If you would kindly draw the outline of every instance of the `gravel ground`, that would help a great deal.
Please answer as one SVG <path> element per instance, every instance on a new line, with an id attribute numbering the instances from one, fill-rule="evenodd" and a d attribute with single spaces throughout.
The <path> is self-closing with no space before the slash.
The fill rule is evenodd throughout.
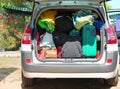
<path id="1" fill-rule="evenodd" d="M 3 52 L 0 52 L 0 57 L 19 57 L 20 55 L 20 51 L 7 51 Z"/>

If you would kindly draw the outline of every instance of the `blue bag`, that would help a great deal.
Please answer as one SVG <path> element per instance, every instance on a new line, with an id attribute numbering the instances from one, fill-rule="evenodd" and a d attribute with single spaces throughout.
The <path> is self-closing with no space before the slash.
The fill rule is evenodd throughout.
<path id="1" fill-rule="evenodd" d="M 93 24 L 96 28 L 97 30 L 101 30 L 102 25 L 103 27 L 103 22 L 100 20 L 95 20 Z"/>

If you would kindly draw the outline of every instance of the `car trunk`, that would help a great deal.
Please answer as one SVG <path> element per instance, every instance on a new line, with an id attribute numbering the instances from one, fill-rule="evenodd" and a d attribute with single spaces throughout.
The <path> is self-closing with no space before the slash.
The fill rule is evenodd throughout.
<path id="1" fill-rule="evenodd" d="M 36 34 L 35 51 L 36 56 L 39 61 L 56 62 L 61 62 L 65 61 L 70 62 L 77 62 L 84 61 L 82 62 L 96 61 L 100 60 L 101 56 L 102 58 L 103 50 L 103 45 L 106 44 L 102 41 L 105 40 L 104 35 L 104 21 L 100 13 L 96 9 L 80 8 L 70 9 L 66 8 L 68 9 L 47 9 L 43 11 L 40 12 L 36 21 L 36 27 L 37 29 L 35 33 Z"/>

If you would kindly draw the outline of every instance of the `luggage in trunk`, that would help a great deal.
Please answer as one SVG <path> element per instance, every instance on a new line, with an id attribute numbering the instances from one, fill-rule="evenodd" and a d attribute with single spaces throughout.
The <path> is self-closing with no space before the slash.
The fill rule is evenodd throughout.
<path id="1" fill-rule="evenodd" d="M 49 58 L 57 58 L 57 49 L 55 48 L 54 48 L 45 47 L 41 48 L 39 57 L 42 59 Z"/>
<path id="2" fill-rule="evenodd" d="M 97 49 L 97 45 L 96 32 L 95 26 L 90 24 L 86 24 L 88 25 L 83 26 L 82 31 L 82 54 L 86 57 L 95 57 L 96 55 Z"/>
<path id="3" fill-rule="evenodd" d="M 55 29 L 58 33 L 59 32 L 69 33 L 70 30 L 74 29 L 72 18 L 70 16 L 62 15 L 61 16 L 57 16 L 55 22 Z"/>
<path id="4" fill-rule="evenodd" d="M 56 47 L 60 46 L 64 46 L 62 45 L 68 40 L 65 38 L 68 38 L 68 35 L 64 33 L 61 33 L 56 31 L 52 33 L 53 37 L 53 41 L 54 41 Z"/>
<path id="5" fill-rule="evenodd" d="M 53 35 L 53 39 L 56 46 L 58 50 L 58 58 L 62 57 L 65 58 L 65 57 L 70 58 L 74 58 L 79 57 L 80 58 L 82 53 L 81 52 L 81 37 L 79 31 L 78 32 L 75 30 L 73 30 L 70 35 L 68 35 L 64 33 L 54 32 Z M 61 53 L 60 51 L 61 49 Z"/>
<path id="6" fill-rule="evenodd" d="M 64 44 L 61 52 L 61 56 L 64 58 L 74 58 L 79 57 L 80 58 L 82 53 L 81 50 L 81 45 L 80 41 L 69 41 Z"/>
<path id="7" fill-rule="evenodd" d="M 41 35 L 41 31 L 39 32 L 40 34 L 40 43 L 39 41 L 38 46 L 45 48 L 44 47 L 56 48 L 56 50 L 42 50 L 42 51 L 38 49 L 38 55 L 40 55 L 39 59 L 44 59 L 51 60 L 51 58 L 56 59 L 62 60 L 68 58 L 68 59 L 71 58 L 75 60 L 81 59 L 79 60 L 81 60 L 85 58 L 91 59 L 96 58 L 94 59 L 99 58 L 99 57 L 101 50 L 101 43 L 102 39 L 101 35 L 102 27 L 104 23 L 99 18 L 94 20 L 93 22 L 91 21 L 82 26 L 80 30 L 76 29 L 71 18 L 72 14 L 73 13 L 77 11 L 76 10 L 71 11 L 67 10 L 63 11 L 61 10 L 59 11 L 58 9 L 57 13 L 57 15 L 55 17 L 55 30 L 51 33 L 49 33 L 45 28 L 45 31 L 47 31 L 42 34 Z M 46 38 L 46 42 L 42 39 L 45 38 L 45 36 L 44 34 L 46 33 L 50 34 L 50 36 Z M 72 13 L 70 14 L 71 15 L 66 14 L 66 12 Z M 58 12 L 62 12 L 60 11 L 65 12 L 60 14 Z M 39 28 L 38 32 L 40 30 L 43 28 Z M 43 38 L 41 38 L 43 34 Z M 39 24 L 38 26 L 40 26 Z"/>

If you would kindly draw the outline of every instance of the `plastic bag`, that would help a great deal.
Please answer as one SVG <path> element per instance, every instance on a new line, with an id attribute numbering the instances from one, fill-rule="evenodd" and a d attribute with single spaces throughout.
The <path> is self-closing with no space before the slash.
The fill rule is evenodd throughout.
<path id="1" fill-rule="evenodd" d="M 41 27 L 41 28 L 46 29 L 47 32 L 52 33 L 54 31 L 55 27 L 55 17 L 57 13 L 55 10 L 48 10 L 44 12 L 40 15 L 40 20 L 39 18 L 38 23 Z"/>
<path id="2" fill-rule="evenodd" d="M 86 10 L 80 10 L 72 14 L 73 22 L 74 25 L 77 30 L 80 30 L 84 25 L 88 23 L 92 23 L 94 19 L 94 17 L 92 11 L 93 10 L 84 9 Z"/>
<path id="3" fill-rule="evenodd" d="M 42 29 L 46 29 L 47 32 L 52 33 L 53 32 L 55 28 L 55 24 L 51 22 L 47 21 L 49 20 L 43 19 L 41 20 L 39 20 L 38 23 L 41 27 Z"/>
<path id="4" fill-rule="evenodd" d="M 55 48 L 56 48 L 54 43 L 52 34 L 51 34 L 47 32 L 46 32 L 43 37 L 41 41 L 40 42 L 40 48 L 44 47 Z"/>
<path id="5" fill-rule="evenodd" d="M 74 22 L 73 22 L 76 29 L 79 30 L 86 24 L 88 23 L 92 23 L 94 19 L 95 18 L 91 15 L 87 15 L 89 16 L 78 17 L 77 16 L 75 20 L 73 19 Z"/>

